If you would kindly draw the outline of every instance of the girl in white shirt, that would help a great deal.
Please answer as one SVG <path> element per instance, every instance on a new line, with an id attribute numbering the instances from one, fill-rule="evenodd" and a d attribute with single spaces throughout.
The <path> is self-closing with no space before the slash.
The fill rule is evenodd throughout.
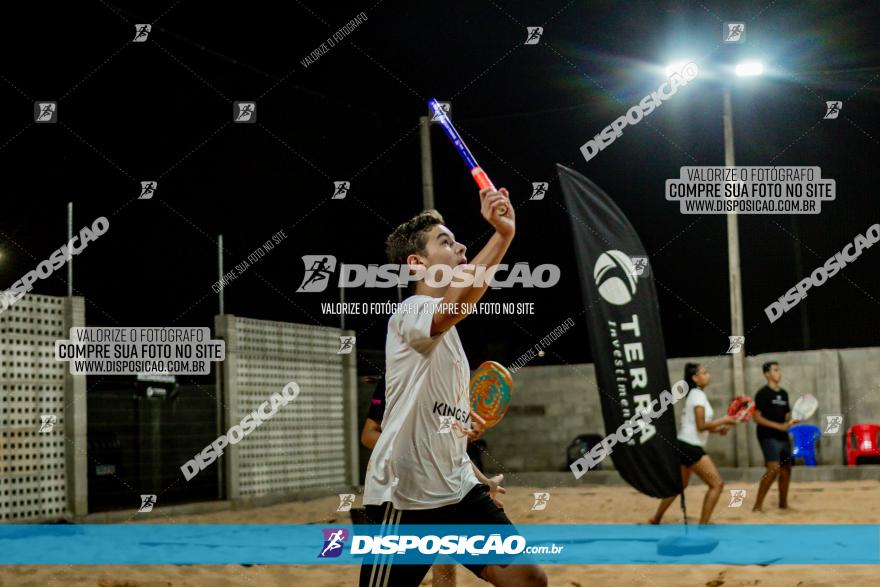
<path id="1" fill-rule="evenodd" d="M 709 488 L 704 499 L 699 524 L 707 524 L 720 496 L 724 483 L 710 456 L 705 452 L 704 448 L 710 433 L 726 434 L 729 427 L 737 423 L 736 419 L 730 416 L 714 419 L 714 411 L 704 390 L 709 384 L 711 377 L 708 371 L 702 364 L 687 363 L 685 367 L 684 380 L 690 384 L 691 388 L 687 396 L 685 405 L 681 415 L 681 425 L 677 436 L 676 447 L 680 455 L 682 482 L 683 489 L 687 487 L 691 473 L 696 473 Z M 650 520 L 650 524 L 659 524 L 664 513 L 678 496 L 673 496 L 661 500 L 656 513 Z"/>

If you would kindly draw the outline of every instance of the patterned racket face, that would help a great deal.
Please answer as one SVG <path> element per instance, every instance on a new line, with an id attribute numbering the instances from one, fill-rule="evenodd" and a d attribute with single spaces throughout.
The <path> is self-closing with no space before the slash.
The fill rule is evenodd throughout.
<path id="1" fill-rule="evenodd" d="M 512 386 L 512 376 L 505 367 L 495 361 L 486 361 L 476 369 L 470 381 L 471 401 L 471 407 L 474 412 L 485 420 L 487 429 L 494 426 L 502 419 L 510 405 Z"/>
<path id="2" fill-rule="evenodd" d="M 755 404 L 750 396 L 736 396 L 731 402 L 728 407 L 728 415 L 733 417 L 740 421 L 746 422 L 750 420 L 755 410 Z"/>
<path id="3" fill-rule="evenodd" d="M 815 397 L 811 394 L 807 394 L 807 395 L 800 397 L 795 403 L 792 409 L 792 418 L 802 421 L 810 418 L 814 414 L 818 407 L 818 403 Z"/>

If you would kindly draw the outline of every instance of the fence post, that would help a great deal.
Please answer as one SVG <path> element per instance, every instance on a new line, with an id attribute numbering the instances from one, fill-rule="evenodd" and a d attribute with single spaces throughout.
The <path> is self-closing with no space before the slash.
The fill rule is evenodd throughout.
<path id="1" fill-rule="evenodd" d="M 88 512 L 88 460 L 86 382 L 86 375 L 71 375 L 67 363 L 64 363 L 65 370 L 64 381 L 64 395 L 66 408 L 64 413 L 65 457 L 65 475 L 67 490 L 68 512 L 75 517 L 85 516 Z M 68 338 L 71 327 L 85 327 L 85 302 L 82 296 L 64 298 L 64 338 Z"/>
<path id="2" fill-rule="evenodd" d="M 357 361 L 356 352 L 342 355 L 343 399 L 345 442 L 346 483 L 350 485 L 359 485 L 359 451 L 358 447 L 359 439 L 358 404 Z M 340 332 L 342 336 L 355 336 L 355 330 L 344 330 Z"/>
<path id="3" fill-rule="evenodd" d="M 238 372 L 237 364 L 238 356 L 238 347 L 237 332 L 234 315 L 226 314 L 215 316 L 215 337 L 225 340 L 225 347 L 226 351 L 225 360 L 217 366 L 218 372 L 216 377 L 218 410 L 218 436 L 225 433 L 230 422 L 234 422 L 235 416 L 234 409 L 238 404 L 239 399 Z M 220 478 L 219 486 L 224 498 L 231 501 L 240 498 L 239 469 L 239 458 L 238 451 L 228 447 L 220 461 L 224 466 L 218 467 L 218 474 Z"/>

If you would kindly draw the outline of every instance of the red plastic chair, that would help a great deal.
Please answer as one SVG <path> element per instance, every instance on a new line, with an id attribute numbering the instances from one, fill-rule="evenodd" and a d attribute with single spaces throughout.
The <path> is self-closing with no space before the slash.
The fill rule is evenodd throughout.
<path id="1" fill-rule="evenodd" d="M 852 467 L 857 465 L 860 458 L 865 458 L 875 462 L 880 462 L 880 425 L 871 423 L 869 424 L 857 424 L 852 426 L 847 430 L 846 443 L 847 464 Z"/>

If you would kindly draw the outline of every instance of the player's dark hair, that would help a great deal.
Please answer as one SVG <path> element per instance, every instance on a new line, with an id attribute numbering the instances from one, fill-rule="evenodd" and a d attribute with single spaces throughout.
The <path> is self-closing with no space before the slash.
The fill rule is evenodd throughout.
<path id="1" fill-rule="evenodd" d="M 426 255 L 426 234 L 433 226 L 445 223 L 442 215 L 436 210 L 431 209 L 424 211 L 400 225 L 387 237 L 385 245 L 389 262 L 401 265 L 406 264 L 407 257 L 412 254 Z"/>
<path id="2" fill-rule="evenodd" d="M 769 372 L 774 365 L 778 365 L 780 364 L 776 361 L 768 361 L 763 364 L 762 369 L 763 373 L 765 374 Z"/>
<path id="3" fill-rule="evenodd" d="M 699 387 L 693 379 L 699 370 L 701 364 L 695 363 L 686 363 L 684 369 L 684 379 L 688 386 L 688 392 L 692 388 Z"/>

